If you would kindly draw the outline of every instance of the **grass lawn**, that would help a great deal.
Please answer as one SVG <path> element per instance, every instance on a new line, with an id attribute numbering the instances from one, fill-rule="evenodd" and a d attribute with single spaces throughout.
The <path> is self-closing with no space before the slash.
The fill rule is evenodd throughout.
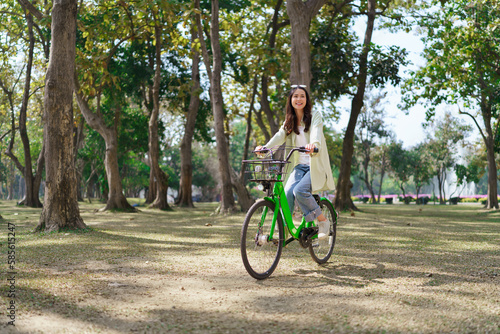
<path id="1" fill-rule="evenodd" d="M 81 232 L 32 234 L 42 210 L 17 207 L 13 201 L 0 201 L 0 263 L 2 275 L 0 286 L 0 333 L 11 333 L 304 333 L 500 333 L 500 211 L 484 211 L 479 204 L 440 205 L 358 205 L 362 212 L 341 213 L 337 231 L 337 241 L 333 256 L 326 265 L 318 266 L 296 241 L 285 248 L 279 266 L 269 279 L 257 282 L 247 274 L 241 261 L 239 236 L 244 215 L 214 216 L 215 203 L 197 203 L 195 209 L 174 208 L 174 212 L 162 212 L 142 207 L 140 213 L 95 212 L 102 204 L 80 203 L 81 214 L 89 229 Z M 8 268 L 8 223 L 15 224 L 15 265 L 12 270 Z M 15 305 L 15 327 L 8 325 L 8 307 L 13 300 Z M 16 280 L 13 286 L 8 281 L 13 274 Z M 14 288 L 15 298 L 7 297 Z"/>

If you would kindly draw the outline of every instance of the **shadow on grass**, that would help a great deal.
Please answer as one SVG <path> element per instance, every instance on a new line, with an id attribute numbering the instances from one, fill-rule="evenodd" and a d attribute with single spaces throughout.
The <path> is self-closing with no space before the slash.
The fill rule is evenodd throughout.
<path id="1" fill-rule="evenodd" d="M 239 235 L 244 215 L 226 216 L 210 216 L 215 205 L 202 205 L 194 209 L 177 208 L 172 212 L 145 210 L 138 213 L 94 213 L 91 206 L 82 206 L 82 216 L 91 229 L 85 233 L 65 233 L 31 234 L 40 210 L 17 208 L 6 210 L 1 206 L 1 213 L 18 224 L 20 260 L 19 273 L 21 278 L 20 302 L 25 309 L 75 319 L 90 325 L 95 324 L 104 331 L 113 329 L 151 332 L 211 331 L 247 328 L 247 332 L 257 332 L 263 328 L 272 329 L 273 323 L 267 320 L 257 320 L 243 314 L 237 315 L 209 310 L 205 312 L 166 305 L 147 311 L 154 320 L 147 322 L 116 316 L 107 311 L 125 297 L 141 297 L 149 288 L 145 283 L 150 274 L 165 280 L 183 270 L 190 276 L 203 277 L 204 266 L 199 273 L 190 266 L 190 260 L 197 257 L 210 260 L 217 256 L 222 264 L 230 252 L 232 261 L 239 260 Z M 273 315 L 302 308 L 301 294 L 313 287 L 321 296 L 321 288 L 326 286 L 337 288 L 340 292 L 329 292 L 328 297 L 345 299 L 346 308 L 355 311 L 358 306 L 344 288 L 360 291 L 364 288 L 383 286 L 389 280 L 413 280 L 423 288 L 430 288 L 447 293 L 450 284 L 465 282 L 498 284 L 500 249 L 500 229 L 492 214 L 485 215 L 471 208 L 424 207 L 396 206 L 364 207 L 353 216 L 340 216 L 337 243 L 330 262 L 321 266 L 312 266 L 308 251 L 296 246 L 284 248 L 281 265 L 291 268 L 291 274 L 280 274 L 280 266 L 270 279 L 256 283 L 246 275 L 224 270 L 221 279 L 241 282 L 241 286 L 256 286 L 269 289 L 276 286 L 296 291 L 296 294 L 279 297 L 280 308 L 268 311 Z M 84 306 L 76 299 L 78 293 L 64 295 L 64 277 L 82 282 L 74 288 L 81 291 L 84 299 L 104 298 L 106 307 Z M 307 325 L 276 319 L 276 326 L 281 330 L 300 331 L 313 330 Z M 250 295 L 248 302 L 257 310 L 265 311 L 272 296 Z M 123 287 L 120 276 L 143 276 L 143 283 L 126 283 Z M 470 291 L 461 290 L 449 292 L 465 298 L 473 298 Z M 50 286 L 35 286 L 55 280 L 58 285 L 52 291 Z M 151 268 L 144 265 L 147 261 L 156 265 Z M 306 311 L 318 305 L 305 305 Z M 178 259 L 176 264 L 168 263 L 173 258 Z M 215 265 L 209 262 L 202 264 L 207 267 Z M 184 261 L 182 269 L 175 267 Z"/>

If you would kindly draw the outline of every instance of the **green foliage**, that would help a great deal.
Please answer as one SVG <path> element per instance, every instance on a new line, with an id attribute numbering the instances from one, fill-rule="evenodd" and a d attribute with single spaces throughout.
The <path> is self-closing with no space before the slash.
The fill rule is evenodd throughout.
<path id="1" fill-rule="evenodd" d="M 370 83 L 375 87 L 384 87 L 389 82 L 395 86 L 399 84 L 402 79 L 399 73 L 399 67 L 408 65 L 409 61 L 407 59 L 408 52 L 404 48 L 400 48 L 396 46 L 391 46 L 387 48 L 388 50 L 384 52 L 384 48 L 374 45 L 371 49 L 371 58 L 368 65 L 369 74 L 371 78 Z"/>
<path id="2" fill-rule="evenodd" d="M 350 93 L 350 89 L 355 85 L 354 76 L 356 59 L 359 55 L 358 54 L 356 42 L 357 38 L 353 35 L 349 33 L 347 20 L 338 22 L 334 27 L 327 22 L 319 21 L 312 33 L 311 40 L 311 53 L 312 65 L 311 72 L 312 76 L 311 89 L 318 98 L 335 100 L 342 95 Z"/>
<path id="3" fill-rule="evenodd" d="M 124 190 L 129 190 L 137 197 L 139 196 L 139 192 L 143 189 L 147 188 L 149 185 L 150 170 L 149 166 L 142 161 L 141 156 L 132 151 L 125 155 L 120 159 L 120 164 L 122 167 L 120 171 L 120 175 L 122 176 L 122 182 Z"/>
<path id="4" fill-rule="evenodd" d="M 239 11 L 251 5 L 251 2 L 248 0 L 220 0 L 219 5 L 221 9 L 225 9 L 229 11 Z M 210 10 L 211 8 L 211 2 L 208 0 L 201 0 L 200 3 L 200 7 L 203 9 Z"/>
<path id="5" fill-rule="evenodd" d="M 389 147 L 388 154 L 389 156 L 392 173 L 399 183 L 399 186 L 402 191 L 404 196 L 406 192 L 405 189 L 409 181 L 413 179 L 417 191 L 425 184 L 428 182 L 431 177 L 429 160 L 426 157 L 426 152 L 425 145 L 420 145 L 411 149 L 407 150 L 403 148 L 402 143 L 392 143 Z"/>
<path id="6" fill-rule="evenodd" d="M 194 139 L 200 142 L 208 143 L 212 143 L 215 141 L 211 125 L 211 121 L 213 120 L 213 116 L 210 101 L 204 99 L 200 99 L 200 104 L 197 115 L 194 135 Z"/>
<path id="7" fill-rule="evenodd" d="M 415 147 L 409 151 L 410 164 L 412 172 L 411 173 L 413 177 L 413 181 L 417 190 L 417 193 L 419 193 L 421 188 L 429 182 L 433 175 L 431 167 L 432 163 L 428 157 L 427 146 L 424 144 L 420 144 Z"/>
<path id="8" fill-rule="evenodd" d="M 214 158 L 216 155 L 216 150 L 208 145 L 206 146 L 195 144 L 193 148 L 192 157 L 192 163 L 193 177 L 192 184 L 203 189 L 214 189 L 218 183 L 214 178 L 214 172 L 216 172 L 218 167 L 215 163 Z M 164 157 L 161 167 L 169 175 L 169 187 L 177 190 L 179 189 L 180 175 L 180 152 L 179 147 L 175 146 L 164 150 Z"/>
<path id="9" fill-rule="evenodd" d="M 441 6 L 440 10 L 431 10 L 430 15 L 422 16 L 419 23 L 428 33 L 422 37 L 425 44 L 423 55 L 426 60 L 426 65 L 410 74 L 409 78 L 403 87 L 404 94 L 404 107 L 408 108 L 422 101 L 428 105 L 427 116 L 430 120 L 435 114 L 436 106 L 442 103 L 455 104 L 459 103 L 466 108 L 474 109 L 478 106 L 488 109 L 498 103 L 498 95 L 500 75 L 498 60 L 500 53 L 497 40 L 500 36 L 500 32 L 496 27 L 500 11 L 500 7 L 497 3 L 481 1 L 469 1 L 462 0 L 442 2 L 434 1 L 428 6 Z"/>
<path id="10" fill-rule="evenodd" d="M 356 80 L 359 69 L 358 62 L 362 52 L 362 46 L 357 36 L 350 32 L 349 27 L 355 14 L 349 4 L 342 8 L 343 12 L 337 15 L 343 15 L 341 19 L 335 20 L 330 19 L 320 20 L 314 24 L 311 38 L 312 74 L 313 79 L 310 88 L 323 100 L 335 100 L 344 94 L 354 95 L 357 84 Z M 368 61 L 368 72 L 370 84 L 375 87 L 383 87 L 389 83 L 396 85 L 400 83 L 401 79 L 399 68 L 408 64 L 407 56 L 408 52 L 404 49 L 396 46 L 384 47 L 373 44 L 370 47 L 370 57 Z"/>
<path id="11" fill-rule="evenodd" d="M 328 150 L 332 172 L 334 176 L 338 176 L 339 168 L 342 158 L 343 140 L 342 134 L 330 129 L 325 128 L 324 131 L 325 139 Z"/>
<path id="12" fill-rule="evenodd" d="M 235 171 L 240 172 L 241 168 L 241 162 L 243 159 L 243 153 L 245 140 L 246 128 L 246 122 L 242 121 L 236 123 L 232 125 L 233 132 L 232 130 L 233 135 L 231 136 L 230 145 L 230 157 L 231 155 L 232 166 Z M 256 146 L 255 144 L 250 144 L 250 149 Z"/>

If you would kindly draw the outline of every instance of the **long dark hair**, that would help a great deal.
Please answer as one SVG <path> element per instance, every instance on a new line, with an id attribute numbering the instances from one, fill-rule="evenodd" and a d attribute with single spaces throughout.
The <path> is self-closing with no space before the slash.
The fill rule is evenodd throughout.
<path id="1" fill-rule="evenodd" d="M 309 94 L 305 88 L 301 87 L 294 87 L 290 92 L 287 100 L 286 107 L 286 113 L 284 125 L 284 128 L 288 136 L 293 132 L 299 135 L 298 125 L 299 127 L 297 116 L 293 107 L 291 103 L 292 97 L 296 90 L 301 89 L 305 92 L 306 96 L 306 104 L 303 110 L 304 112 L 303 119 L 302 119 L 305 124 L 304 132 L 308 131 L 310 127 L 312 118 L 312 106 Z"/>

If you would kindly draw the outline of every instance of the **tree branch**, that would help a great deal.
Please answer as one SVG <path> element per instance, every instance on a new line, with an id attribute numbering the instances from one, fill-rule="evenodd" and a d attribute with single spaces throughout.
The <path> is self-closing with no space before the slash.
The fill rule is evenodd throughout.
<path id="1" fill-rule="evenodd" d="M 46 17 L 45 16 L 45 15 L 39 11 L 36 7 L 27 0 L 18 0 L 18 2 L 22 7 L 39 20 L 41 20 Z"/>
<path id="2" fill-rule="evenodd" d="M 484 141 L 485 143 L 486 141 L 486 137 L 483 132 L 481 127 L 479 125 L 475 117 L 471 114 L 470 113 L 461 111 L 460 107 L 458 107 L 459 111 L 459 114 L 466 115 L 470 116 L 473 120 L 477 127 Z"/>

